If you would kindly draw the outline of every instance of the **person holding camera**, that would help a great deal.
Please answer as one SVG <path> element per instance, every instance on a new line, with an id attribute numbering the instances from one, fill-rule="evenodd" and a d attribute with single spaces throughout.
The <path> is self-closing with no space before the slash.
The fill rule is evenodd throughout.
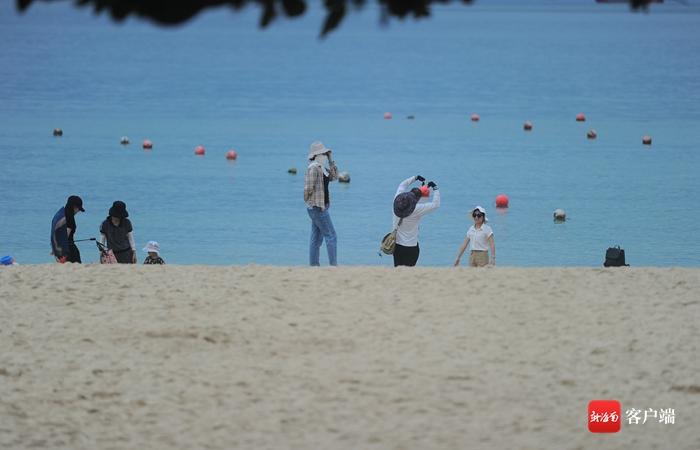
<path id="1" fill-rule="evenodd" d="M 433 198 L 431 202 L 418 203 L 423 196 L 421 189 L 416 187 L 408 190 L 409 186 L 416 181 L 425 182 L 425 177 L 418 175 L 404 180 L 398 187 L 394 200 L 393 211 L 393 228 L 397 229 L 395 250 L 393 255 L 394 259 L 394 266 L 415 266 L 419 257 L 420 249 L 418 242 L 420 219 L 440 207 L 440 193 L 436 184 L 430 180 L 428 187 L 433 189 Z M 401 225 L 398 224 L 402 218 Z"/>
<path id="2" fill-rule="evenodd" d="M 329 183 L 338 179 L 339 174 L 338 169 L 331 155 L 332 151 L 326 148 L 322 142 L 316 141 L 311 145 L 308 157 L 310 163 L 305 174 L 305 184 L 303 196 L 311 222 L 311 231 L 309 257 L 309 266 L 319 266 L 320 247 L 325 237 L 329 266 L 337 266 L 337 236 L 328 210 L 331 205 L 329 189 Z"/>

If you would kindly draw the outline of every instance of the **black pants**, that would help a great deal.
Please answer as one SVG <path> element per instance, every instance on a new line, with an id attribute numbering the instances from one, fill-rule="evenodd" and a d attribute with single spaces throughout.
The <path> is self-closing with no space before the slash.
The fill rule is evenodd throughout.
<path id="1" fill-rule="evenodd" d="M 417 262 L 419 255 L 420 251 L 418 243 L 415 247 L 408 247 L 397 244 L 395 246 L 395 250 L 393 255 L 394 259 L 394 266 L 415 266 Z"/>
<path id="2" fill-rule="evenodd" d="M 78 248 L 74 243 L 70 243 L 69 246 L 69 252 L 66 259 L 66 262 L 77 263 L 81 263 L 81 257 L 80 252 Z"/>
<path id="3" fill-rule="evenodd" d="M 133 250 L 129 248 L 129 249 L 117 251 L 113 251 L 113 252 L 118 263 L 123 264 L 132 264 L 133 262 Z"/>

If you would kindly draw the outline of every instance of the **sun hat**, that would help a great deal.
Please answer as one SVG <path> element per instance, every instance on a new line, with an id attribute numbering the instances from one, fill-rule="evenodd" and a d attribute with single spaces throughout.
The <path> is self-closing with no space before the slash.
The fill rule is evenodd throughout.
<path id="1" fill-rule="evenodd" d="M 78 196 L 70 196 L 67 201 L 67 205 L 72 205 L 78 207 L 81 212 L 86 212 L 83 208 L 83 203 L 82 199 Z"/>
<path id="2" fill-rule="evenodd" d="M 413 192 L 409 191 L 400 194 L 395 197 L 393 207 L 394 214 L 400 218 L 405 218 L 411 215 L 414 211 L 418 200 L 416 196 Z"/>
<path id="3" fill-rule="evenodd" d="M 467 212 L 469 219 L 475 222 L 474 218 L 472 216 L 473 212 L 477 210 L 481 212 L 484 216 L 484 223 L 489 222 L 489 221 L 486 217 L 486 213 L 485 209 L 480 206 L 478 206 L 475 208 Z"/>
<path id="4" fill-rule="evenodd" d="M 332 150 L 326 148 L 322 142 L 318 141 L 315 142 L 310 145 L 310 152 L 308 156 L 309 161 L 310 160 L 312 159 L 316 156 L 330 151 Z"/>
<path id="5" fill-rule="evenodd" d="M 149 241 L 146 246 L 143 250 L 143 251 L 148 252 L 154 252 L 158 254 L 160 257 L 159 250 L 159 244 L 155 241 Z"/>
<path id="6" fill-rule="evenodd" d="M 109 211 L 109 216 L 111 217 L 123 219 L 128 217 L 129 215 L 126 209 L 126 204 L 121 201 L 115 201 Z"/>

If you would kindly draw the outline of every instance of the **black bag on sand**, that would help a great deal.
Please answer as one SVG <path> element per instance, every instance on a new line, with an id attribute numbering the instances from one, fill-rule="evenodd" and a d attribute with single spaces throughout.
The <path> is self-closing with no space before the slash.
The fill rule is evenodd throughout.
<path id="1" fill-rule="evenodd" d="M 607 248 L 606 254 L 606 258 L 604 264 L 605 267 L 611 267 L 628 266 L 630 265 L 625 263 L 625 251 L 618 246 Z"/>

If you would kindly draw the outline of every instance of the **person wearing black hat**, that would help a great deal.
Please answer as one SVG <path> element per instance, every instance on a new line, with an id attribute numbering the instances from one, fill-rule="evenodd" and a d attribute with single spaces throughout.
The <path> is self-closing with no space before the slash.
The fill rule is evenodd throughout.
<path id="1" fill-rule="evenodd" d="M 84 212 L 82 199 L 78 196 L 70 196 L 67 201 L 65 206 L 59 209 L 52 220 L 51 239 L 52 254 L 58 262 L 62 263 L 66 262 L 81 263 L 81 257 L 80 252 L 74 241 L 74 235 L 77 228 L 75 220 L 75 215 L 79 212 Z"/>
<path id="2" fill-rule="evenodd" d="M 118 263 L 133 264 L 137 264 L 137 257 L 131 221 L 127 218 L 129 215 L 126 209 L 126 204 L 121 201 L 115 201 L 109 211 L 109 216 L 104 220 L 100 226 L 100 241 L 103 245 L 112 250 Z"/>
<path id="3" fill-rule="evenodd" d="M 425 182 L 425 177 L 417 175 L 403 181 L 399 186 L 395 196 L 393 208 L 394 213 L 393 220 L 393 227 L 397 230 L 395 250 L 393 255 L 394 259 L 394 266 L 415 266 L 417 262 L 420 252 L 418 241 L 419 227 L 421 217 L 432 212 L 440 206 L 440 194 L 437 186 L 431 180 L 427 185 L 433 189 L 433 198 L 432 202 L 417 203 L 424 196 L 420 188 L 414 188 L 409 191 L 408 187 L 416 181 Z M 401 225 L 398 224 L 402 218 Z"/>

